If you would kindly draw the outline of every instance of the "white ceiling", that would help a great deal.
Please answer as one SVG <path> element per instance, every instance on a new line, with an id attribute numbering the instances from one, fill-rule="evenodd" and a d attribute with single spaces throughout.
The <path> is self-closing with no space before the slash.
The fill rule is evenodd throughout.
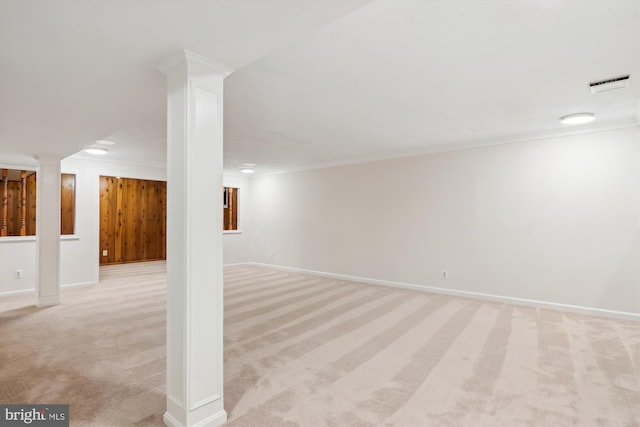
<path id="1" fill-rule="evenodd" d="M 108 158 L 162 164 L 165 159 L 165 84 L 155 66 L 171 53 L 185 47 L 235 69 L 225 83 L 225 168 L 236 172 L 243 162 L 258 162 L 258 171 L 264 173 L 482 145 L 554 135 L 636 125 L 640 90 L 640 0 L 576 1 L 572 0 L 454 1 L 401 0 L 351 1 L 163 1 L 41 2 L 0 0 L 0 164 L 14 158 L 24 161 L 33 153 L 68 155 L 100 138 L 117 141 Z M 630 88 L 593 95 L 589 92 L 589 82 L 631 73 Z M 560 116 L 583 111 L 594 112 L 598 119 L 593 124 L 569 129 L 557 121 Z"/>
<path id="2" fill-rule="evenodd" d="M 213 59 L 234 69 L 239 69 L 274 50 L 295 41 L 305 34 L 365 4 L 365 0 L 344 1 L 340 0 L 305 1 L 293 0 L 126 0 L 0 0 L 0 163 L 33 164 L 32 154 L 68 156 L 98 140 L 113 136 L 117 144 L 109 155 L 110 159 L 156 163 L 165 161 L 166 131 L 166 82 L 156 66 L 180 49 L 188 49 Z"/>

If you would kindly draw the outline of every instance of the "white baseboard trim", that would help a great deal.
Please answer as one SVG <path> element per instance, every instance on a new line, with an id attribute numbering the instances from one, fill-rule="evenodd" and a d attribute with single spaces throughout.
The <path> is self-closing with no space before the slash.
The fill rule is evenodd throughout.
<path id="1" fill-rule="evenodd" d="M 244 265 L 249 265 L 282 271 L 316 276 L 375 285 L 420 291 L 474 299 L 478 299 L 498 302 L 566 311 L 583 314 L 636 321 L 640 322 L 640 313 L 625 312 L 550 302 L 482 293 L 414 284 L 368 278 L 323 272 L 298 268 L 253 262 L 249 262 Z"/>
<path id="2" fill-rule="evenodd" d="M 12 291 L 0 292 L 0 297 L 18 295 L 24 294 L 35 293 L 37 289 L 32 288 L 30 289 L 18 290 Z M 74 287 L 88 286 L 92 286 L 97 284 L 97 282 L 80 282 L 78 283 L 74 283 L 61 285 L 61 288 Z"/>
<path id="3" fill-rule="evenodd" d="M 37 291 L 34 289 L 28 289 L 24 290 L 18 290 L 10 291 L 0 292 L 0 297 L 10 296 L 17 295 L 27 294 L 31 293 L 35 293 Z"/>
<path id="4" fill-rule="evenodd" d="M 61 288 L 74 287 L 88 286 L 92 286 L 97 284 L 97 282 L 77 282 L 79 283 L 74 283 L 61 285 Z"/>
<path id="5" fill-rule="evenodd" d="M 165 412 L 163 416 L 163 422 L 165 426 L 170 427 L 183 427 L 183 424 L 181 423 L 174 417 L 168 412 Z"/>
<path id="6" fill-rule="evenodd" d="M 223 267 L 227 267 L 240 266 L 249 265 L 252 263 L 248 262 L 239 262 L 241 263 L 236 263 L 224 264 Z"/>

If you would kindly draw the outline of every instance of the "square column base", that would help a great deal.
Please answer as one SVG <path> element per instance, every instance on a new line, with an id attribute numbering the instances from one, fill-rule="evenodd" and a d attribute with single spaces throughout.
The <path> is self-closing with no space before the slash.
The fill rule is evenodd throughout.
<path id="1" fill-rule="evenodd" d="M 163 417 L 164 424 L 169 427 L 219 427 L 227 421 L 227 412 L 223 409 L 218 411 L 221 401 L 211 401 L 204 405 L 185 413 L 183 408 L 170 398 L 167 398 L 167 410 Z"/>
<path id="2" fill-rule="evenodd" d="M 36 307 L 41 308 L 43 308 L 57 305 L 61 303 L 59 295 L 51 295 L 49 296 L 38 296 L 37 300 Z"/>

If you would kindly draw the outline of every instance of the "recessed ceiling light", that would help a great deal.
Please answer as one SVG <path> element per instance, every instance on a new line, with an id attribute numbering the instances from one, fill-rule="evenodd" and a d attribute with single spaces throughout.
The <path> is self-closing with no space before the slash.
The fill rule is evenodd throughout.
<path id="1" fill-rule="evenodd" d="M 254 163 L 250 163 L 250 162 L 248 163 L 243 163 L 242 165 L 245 167 L 251 168 L 256 166 L 258 164 Z"/>
<path id="2" fill-rule="evenodd" d="M 96 143 L 100 145 L 108 146 L 115 145 L 115 142 L 107 140 L 97 140 Z"/>
<path id="3" fill-rule="evenodd" d="M 560 119 L 561 123 L 569 125 L 584 124 L 592 122 L 595 118 L 593 113 L 576 113 L 578 114 L 573 114 L 565 116 Z"/>
<path id="4" fill-rule="evenodd" d="M 103 155 L 107 154 L 107 150 L 100 148 L 91 147 L 84 150 L 87 153 L 97 155 Z"/>
<path id="5" fill-rule="evenodd" d="M 252 174 L 256 171 L 254 169 L 250 168 L 243 168 L 245 169 L 241 169 L 241 172 L 245 174 Z"/>

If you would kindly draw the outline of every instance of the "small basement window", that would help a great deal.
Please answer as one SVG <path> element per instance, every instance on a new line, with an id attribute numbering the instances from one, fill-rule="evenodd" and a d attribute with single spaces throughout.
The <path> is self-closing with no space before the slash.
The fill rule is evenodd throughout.
<path id="1" fill-rule="evenodd" d="M 32 170 L 0 169 L 0 191 L 2 203 L 0 213 L 0 237 L 13 236 L 36 236 L 36 183 L 37 175 L 36 171 Z M 61 174 L 61 235 L 74 235 L 75 223 L 75 174 Z"/>
<path id="2" fill-rule="evenodd" d="M 223 230 L 227 231 L 232 230 L 238 230 L 238 188 L 230 187 L 224 187 L 223 192 L 223 204 L 224 208 L 223 215 Z"/>

